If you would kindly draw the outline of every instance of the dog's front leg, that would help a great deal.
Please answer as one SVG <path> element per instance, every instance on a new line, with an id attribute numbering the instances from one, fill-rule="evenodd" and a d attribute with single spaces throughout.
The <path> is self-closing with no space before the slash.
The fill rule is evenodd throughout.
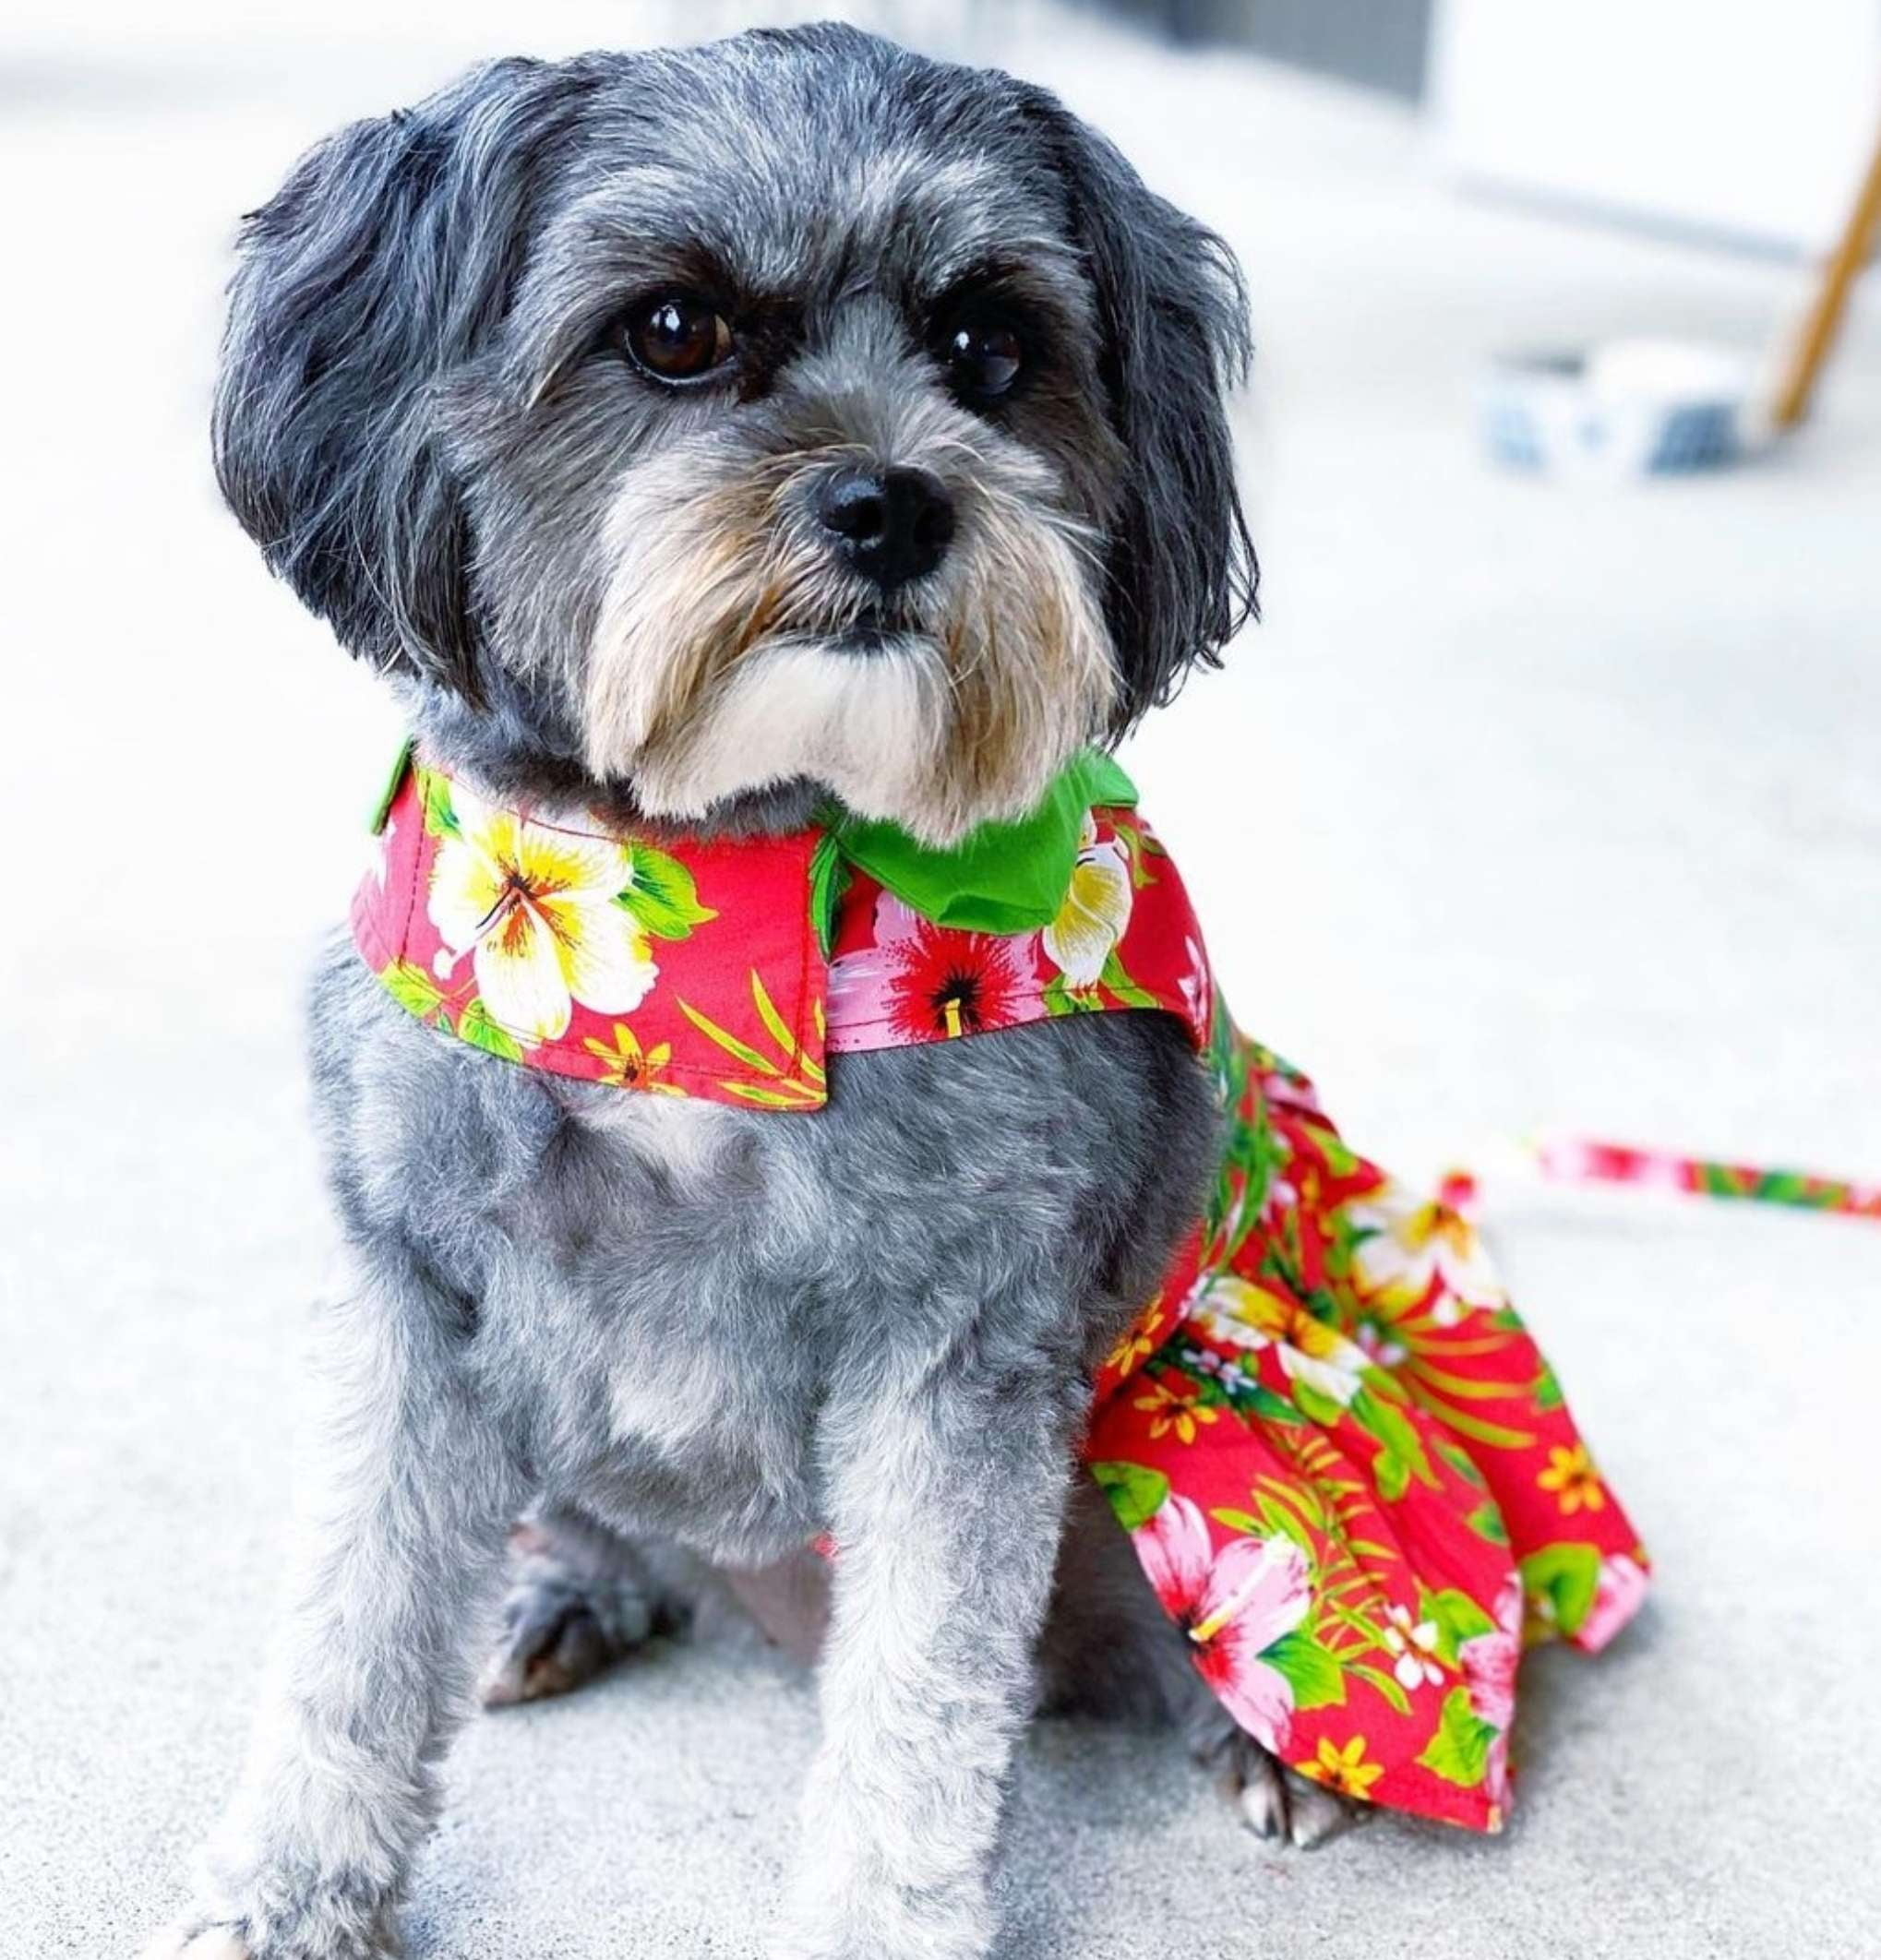
<path id="1" fill-rule="evenodd" d="M 800 1869 L 774 1953 L 783 1960 L 971 1960 L 986 1952 L 993 1931 L 987 1877 L 1012 1743 L 1031 1707 L 1034 1649 L 1049 1592 L 1075 1435 L 1084 1409 L 1074 1368 L 1037 1356 L 994 1372 L 956 1354 L 912 1391 L 828 1412 L 823 1435 L 837 1438 L 828 1467 L 836 1564 L 833 1619 L 820 1681 L 824 1737 L 806 1790 Z"/>
<path id="2" fill-rule="evenodd" d="M 188 1918 L 149 1949 L 148 1960 L 371 1960 L 398 1951 L 392 1920 L 412 1854 L 434 1815 L 435 1766 L 471 1686 L 480 1597 L 499 1580 L 506 1528 L 525 1497 L 515 1465 L 480 1409 L 461 1365 L 465 1308 L 407 1268 L 323 1312 L 316 1331 L 318 1396 L 288 1614 L 273 1657 L 247 1772 L 224 1823 L 205 1854 L 199 1899 Z"/>

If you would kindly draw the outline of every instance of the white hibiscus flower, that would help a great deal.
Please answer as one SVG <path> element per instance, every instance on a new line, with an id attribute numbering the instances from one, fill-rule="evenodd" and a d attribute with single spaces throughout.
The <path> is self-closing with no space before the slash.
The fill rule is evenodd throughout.
<path id="1" fill-rule="evenodd" d="M 1041 935 L 1045 950 L 1073 988 L 1089 988 L 1097 985 L 1107 962 L 1128 926 L 1132 906 L 1132 886 L 1127 855 L 1116 839 L 1099 844 L 1095 819 L 1087 812 L 1071 882 L 1058 914 Z"/>
<path id="2" fill-rule="evenodd" d="M 630 866 L 619 843 L 530 823 L 512 813 L 490 808 L 460 783 L 451 788 L 457 831 L 441 839 L 432 871 L 427 911 L 454 962 L 470 953 L 480 996 L 493 1020 L 531 1046 L 560 1037 L 569 1028 L 575 1002 L 605 1014 L 623 1013 L 639 1006 L 658 977 L 647 938 L 633 915 L 615 900 L 630 880 Z"/>
<path id="3" fill-rule="evenodd" d="M 1362 1371 L 1370 1364 L 1364 1350 L 1299 1305 L 1229 1273 L 1213 1278 L 1192 1312 L 1204 1333 L 1216 1340 L 1255 1351 L 1272 1345 L 1286 1373 L 1342 1407 L 1348 1407 L 1365 1385 Z"/>
<path id="4" fill-rule="evenodd" d="M 1348 1205 L 1345 1215 L 1361 1237 L 1353 1252 L 1357 1278 L 1369 1295 L 1405 1305 L 1421 1298 L 1436 1279 L 1443 1293 L 1432 1310 L 1439 1325 L 1453 1325 L 1469 1309 L 1501 1307 L 1504 1297 L 1476 1229 L 1460 1212 L 1440 1201 L 1419 1201 L 1395 1184 L 1371 1201 Z"/>

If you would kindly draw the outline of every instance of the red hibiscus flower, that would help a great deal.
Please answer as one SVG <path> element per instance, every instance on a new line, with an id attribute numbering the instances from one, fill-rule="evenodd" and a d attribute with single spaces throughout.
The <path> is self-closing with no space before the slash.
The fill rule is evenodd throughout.
<path id="1" fill-rule="evenodd" d="M 899 1043 L 916 1043 L 984 1032 L 1045 1017 L 1037 975 L 1036 934 L 1003 937 L 938 926 L 884 890 L 876 904 L 874 946 L 839 958 L 832 964 L 829 1013 L 832 1045 L 840 1046 L 843 1028 L 890 1026 Z"/>

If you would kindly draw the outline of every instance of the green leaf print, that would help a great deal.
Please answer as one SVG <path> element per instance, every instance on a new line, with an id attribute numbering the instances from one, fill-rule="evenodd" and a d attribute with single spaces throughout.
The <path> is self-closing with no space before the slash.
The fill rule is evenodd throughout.
<path id="1" fill-rule="evenodd" d="M 1594 1602 L 1599 1575 L 1599 1556 L 1597 1547 L 1585 1543 L 1563 1543 L 1543 1548 L 1518 1561 L 1525 1592 L 1538 1615 L 1563 1636 L 1571 1636 L 1579 1630 Z"/>
<path id="2" fill-rule="evenodd" d="M 1292 1397 L 1300 1410 L 1312 1421 L 1327 1428 L 1336 1427 L 1345 1412 L 1340 1403 L 1304 1380 L 1297 1379 L 1291 1384 Z"/>
<path id="3" fill-rule="evenodd" d="M 1135 1531 L 1148 1523 L 1169 1495 L 1169 1479 L 1162 1472 L 1126 1462 L 1102 1462 L 1089 1464 L 1089 1473 L 1106 1495 L 1120 1524 L 1128 1531 Z"/>
<path id="4" fill-rule="evenodd" d="M 1434 1592 L 1420 1591 L 1418 1619 L 1433 1623 L 1438 1630 L 1437 1657 L 1447 1667 L 1458 1666 L 1458 1649 L 1463 1642 L 1496 1631 L 1494 1620 L 1479 1604 L 1458 1589 L 1447 1588 Z"/>
<path id="5" fill-rule="evenodd" d="M 1354 1418 L 1412 1474 L 1424 1483 L 1434 1486 L 1436 1482 L 1417 1429 L 1397 1407 L 1368 1387 L 1354 1397 L 1350 1411 Z"/>
<path id="6" fill-rule="evenodd" d="M 400 1006 L 421 1018 L 428 1017 L 440 1004 L 444 997 L 428 974 L 410 962 L 401 959 L 393 962 L 380 972 L 378 977 Z"/>
<path id="7" fill-rule="evenodd" d="M 1482 1504 L 1468 1515 L 1467 1522 L 1472 1530 L 1490 1543 L 1505 1546 L 1509 1543 L 1508 1532 L 1499 1508 L 1492 1499 L 1486 1499 Z"/>
<path id="8" fill-rule="evenodd" d="M 828 1096 L 823 1068 L 802 1048 L 773 1002 L 757 971 L 749 970 L 749 984 L 753 1003 L 767 1036 L 775 1044 L 782 1061 L 774 1061 L 681 998 L 676 1004 L 691 1023 L 724 1051 L 764 1081 L 723 1080 L 719 1085 L 727 1094 L 766 1108 L 812 1109 L 822 1105 Z M 820 1005 L 815 1007 L 817 1031 L 820 1036 L 823 1026 Z"/>
<path id="9" fill-rule="evenodd" d="M 1544 1362 L 1533 1383 L 1530 1391 L 1535 1406 L 1542 1410 L 1555 1410 L 1564 1406 L 1564 1397 L 1559 1382 L 1551 1367 Z"/>
<path id="10" fill-rule="evenodd" d="M 647 933 L 669 941 L 689 938 L 696 926 L 718 916 L 715 911 L 699 904 L 695 880 L 686 866 L 668 855 L 642 843 L 624 847 L 629 867 L 629 883 L 617 896 L 616 902 L 629 913 Z"/>
<path id="11" fill-rule="evenodd" d="M 1310 1566 L 1317 1566 L 1318 1558 L 1310 1532 L 1298 1514 L 1265 1493 L 1254 1493 L 1260 1511 L 1259 1516 L 1235 1508 L 1216 1508 L 1209 1514 L 1225 1527 L 1240 1535 L 1259 1538 L 1285 1536 L 1298 1546 L 1305 1555 Z"/>
<path id="12" fill-rule="evenodd" d="M 1429 1746 L 1416 1760 L 1442 1778 L 1464 1787 L 1476 1787 L 1483 1782 L 1490 1749 L 1501 1731 L 1476 1715 L 1471 1705 L 1468 1689 L 1460 1686 L 1452 1690 L 1443 1703 L 1438 1727 Z"/>
<path id="13" fill-rule="evenodd" d="M 1347 1664 L 1348 1671 L 1372 1686 L 1400 1715 L 1408 1715 L 1410 1709 L 1408 1698 L 1402 1688 L 1389 1673 L 1369 1663 L 1353 1661 Z"/>
<path id="14" fill-rule="evenodd" d="M 1373 1460 L 1372 1473 L 1374 1482 L 1381 1497 L 1386 1500 L 1394 1502 L 1403 1498 L 1409 1483 L 1409 1468 L 1402 1457 L 1389 1450 L 1382 1450 Z"/>
<path id="15" fill-rule="evenodd" d="M 1348 1178 L 1358 1169 L 1360 1160 L 1336 1133 L 1321 1123 L 1313 1122 L 1302 1126 L 1324 1157 L 1328 1169 L 1334 1177 Z"/>
<path id="16" fill-rule="evenodd" d="M 1107 958 L 1100 974 L 1100 985 L 1108 990 L 1114 998 L 1129 1008 L 1155 1008 L 1160 1005 L 1156 996 L 1140 987 L 1132 981 L 1125 969 L 1114 947 Z"/>
<path id="17" fill-rule="evenodd" d="M 1243 1364 L 1249 1370 L 1240 1380 L 1233 1384 L 1231 1399 L 1236 1409 L 1253 1414 L 1268 1421 L 1293 1427 L 1300 1427 L 1306 1419 L 1292 1402 L 1252 1377 L 1250 1356 Z"/>
<path id="18" fill-rule="evenodd" d="M 825 831 L 820 838 L 811 857 L 809 902 L 811 922 L 821 951 L 827 959 L 833 949 L 838 908 L 853 877 L 833 832 Z"/>
<path id="19" fill-rule="evenodd" d="M 1133 889 L 1140 890 L 1157 881 L 1148 869 L 1145 860 L 1150 855 L 1166 855 L 1159 845 L 1132 826 L 1117 820 L 1113 826 L 1115 837 L 1123 847 L 1129 861 Z"/>
<path id="20" fill-rule="evenodd" d="M 438 837 L 456 837 L 461 833 L 452 806 L 449 781 L 432 771 L 419 770 L 424 827 L 427 834 Z"/>
<path id="21" fill-rule="evenodd" d="M 523 1060 L 523 1048 L 513 1036 L 493 1020 L 485 1003 L 480 998 L 472 1000 L 465 1008 L 459 1021 L 456 1032 L 461 1039 L 483 1051 L 512 1062 Z"/>
<path id="22" fill-rule="evenodd" d="M 1343 1670 L 1337 1658 L 1311 1633 L 1296 1628 L 1263 1651 L 1260 1657 L 1281 1673 L 1292 1688 L 1296 1708 L 1302 1710 L 1345 1703 L 1347 1695 Z"/>

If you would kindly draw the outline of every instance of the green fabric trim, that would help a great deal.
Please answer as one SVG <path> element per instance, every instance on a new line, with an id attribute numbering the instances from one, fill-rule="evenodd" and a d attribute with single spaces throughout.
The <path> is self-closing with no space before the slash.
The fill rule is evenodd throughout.
<path id="1" fill-rule="evenodd" d="M 413 757 L 415 744 L 412 737 L 407 736 L 401 744 L 389 775 L 374 806 L 369 824 L 369 834 L 377 836 L 384 831 L 390 808 L 397 796 Z"/>
<path id="2" fill-rule="evenodd" d="M 1014 821 L 982 825 L 950 851 L 922 846 L 896 825 L 843 816 L 833 831 L 844 856 L 932 923 L 953 928 L 1004 934 L 1040 929 L 1055 918 L 1070 885 L 1086 813 L 1093 806 L 1134 807 L 1136 787 L 1113 757 L 1093 749 L 1078 757 L 1058 776 L 1035 811 Z"/>

